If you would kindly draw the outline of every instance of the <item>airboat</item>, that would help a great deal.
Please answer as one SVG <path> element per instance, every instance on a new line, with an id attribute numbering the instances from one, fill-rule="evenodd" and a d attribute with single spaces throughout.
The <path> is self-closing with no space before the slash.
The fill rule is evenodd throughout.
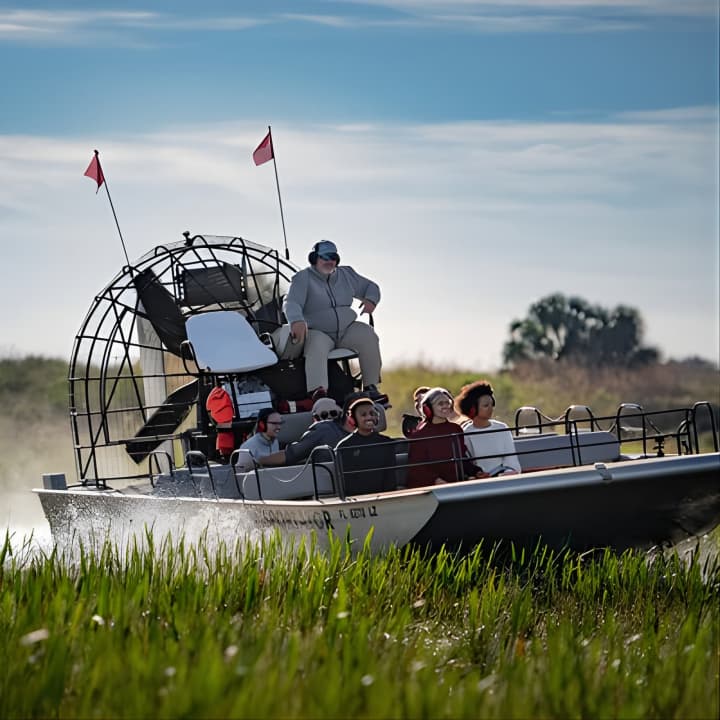
<path id="1" fill-rule="evenodd" d="M 94 299 L 75 339 L 69 370 L 69 417 L 78 478 L 70 483 L 64 474 L 48 472 L 37 492 L 56 544 L 63 546 L 112 539 L 120 543 L 148 532 L 193 538 L 210 533 L 229 540 L 274 531 L 293 541 L 311 537 L 323 547 L 333 534 L 380 552 L 389 545 L 470 548 L 480 543 L 526 546 L 543 542 L 553 547 L 577 549 L 666 546 L 707 532 L 720 523 L 720 458 L 716 408 L 704 400 L 686 408 L 649 412 L 634 403 L 622 404 L 611 418 L 595 417 L 587 406 L 571 406 L 562 418 L 550 419 L 534 406 L 519 407 L 511 431 L 524 473 L 411 489 L 405 487 L 410 437 L 395 441 L 395 490 L 357 493 L 348 482 L 341 458 L 332 448 L 317 448 L 303 465 L 288 467 L 249 467 L 240 450 L 227 459 L 215 455 L 216 426 L 205 405 L 211 390 L 222 385 L 232 398 L 234 414 L 230 429 L 238 444 L 252 429 L 259 409 L 271 405 L 283 413 L 281 446 L 296 440 L 313 421 L 305 399 L 303 359 L 282 360 L 283 297 L 297 268 L 274 249 L 241 238 L 185 234 L 180 241 L 156 247 L 122 270 Z M 329 394 L 339 399 L 362 384 L 353 350 L 337 349 L 329 357 Z"/>

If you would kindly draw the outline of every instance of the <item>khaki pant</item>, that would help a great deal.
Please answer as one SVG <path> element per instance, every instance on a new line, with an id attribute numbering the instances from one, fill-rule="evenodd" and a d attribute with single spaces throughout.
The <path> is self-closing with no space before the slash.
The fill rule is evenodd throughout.
<path id="1" fill-rule="evenodd" d="M 356 320 L 346 330 L 336 344 L 329 335 L 317 330 L 308 330 L 304 345 L 299 343 L 293 344 L 289 338 L 289 329 L 287 325 L 280 328 L 272 334 L 280 359 L 296 359 L 304 354 L 305 360 L 306 387 L 309 392 L 321 386 L 328 389 L 328 353 L 335 348 L 348 348 L 357 353 L 364 386 L 380 383 L 381 361 L 378 338 L 371 325 Z"/>

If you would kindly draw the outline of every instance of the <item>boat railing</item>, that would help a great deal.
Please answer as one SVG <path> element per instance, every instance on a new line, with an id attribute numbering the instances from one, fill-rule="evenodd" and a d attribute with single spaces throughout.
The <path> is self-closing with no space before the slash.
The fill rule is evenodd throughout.
<path id="1" fill-rule="evenodd" d="M 150 453 L 148 457 L 148 467 L 150 484 L 154 489 L 156 486 L 155 477 L 163 474 L 163 470 L 160 464 L 160 458 L 164 458 L 167 463 L 167 472 L 170 476 L 171 481 L 175 481 L 175 473 L 174 464 L 170 455 L 167 451 L 161 450 L 155 450 Z M 156 473 L 153 473 L 153 462 L 156 467 Z"/>
<path id="2" fill-rule="evenodd" d="M 541 412 L 537 407 L 531 406 L 522 406 L 515 411 L 514 422 L 514 432 L 516 436 L 523 434 L 542 434 L 544 429 L 553 424 L 554 420 Z"/>
<path id="3" fill-rule="evenodd" d="M 213 495 L 218 500 L 217 489 L 211 468 L 208 460 L 203 452 L 192 450 L 186 453 L 185 458 L 185 463 L 194 486 L 197 492 L 199 486 L 196 481 L 195 474 L 193 470 L 194 467 L 203 467 L 207 472 Z"/>
<path id="4" fill-rule="evenodd" d="M 643 456 L 656 455 L 663 456 L 667 444 L 671 443 L 676 454 L 692 454 L 700 452 L 700 432 L 703 427 L 708 427 L 714 449 L 718 451 L 720 440 L 718 435 L 717 408 L 707 401 L 701 401 L 688 408 L 648 411 L 637 403 L 621 403 L 613 416 L 597 417 L 587 405 L 570 405 L 562 415 L 554 419 L 532 406 L 523 406 L 515 412 L 515 423 L 512 429 L 515 440 L 559 433 L 566 435 L 577 435 L 588 432 L 606 431 L 614 434 L 621 446 L 641 442 Z M 679 416 L 680 424 L 673 424 Z M 585 460 L 580 456 L 580 464 Z"/>
<path id="5" fill-rule="evenodd" d="M 706 401 L 701 401 L 696 403 L 688 410 L 688 414 L 684 422 L 688 432 L 687 433 L 690 453 L 700 453 L 700 447 L 698 433 L 698 425 L 697 416 L 703 412 L 707 414 L 712 437 L 714 452 L 720 451 L 720 440 L 714 411 L 711 404 Z"/>
<path id="6" fill-rule="evenodd" d="M 573 433 L 577 434 L 579 427 L 582 423 L 588 423 L 590 432 L 601 429 L 590 407 L 583 405 L 579 405 L 573 404 L 568 407 L 564 414 L 564 423 L 565 433 L 569 435 Z"/>

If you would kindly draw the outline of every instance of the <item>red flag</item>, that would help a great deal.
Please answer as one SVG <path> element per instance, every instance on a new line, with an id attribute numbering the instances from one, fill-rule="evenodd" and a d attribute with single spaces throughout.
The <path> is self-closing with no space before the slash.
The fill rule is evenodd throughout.
<path id="1" fill-rule="evenodd" d="M 99 190 L 99 189 L 105 180 L 103 172 L 100 163 L 97 150 L 84 174 L 94 180 L 97 184 L 96 194 Z"/>
<path id="2" fill-rule="evenodd" d="M 256 166 L 258 166 L 274 158 L 274 155 L 272 141 L 271 132 L 270 129 L 265 137 L 258 146 L 253 153 L 253 159 Z"/>

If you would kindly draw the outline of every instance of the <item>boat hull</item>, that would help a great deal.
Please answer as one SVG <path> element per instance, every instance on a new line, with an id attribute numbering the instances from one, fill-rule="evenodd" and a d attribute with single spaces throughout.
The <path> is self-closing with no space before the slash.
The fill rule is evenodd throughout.
<path id="1" fill-rule="evenodd" d="M 689 537 L 702 535 L 720 524 L 720 454 L 711 454 L 628 461 L 581 469 L 575 468 L 517 476 L 495 481 L 477 481 L 435 488 L 434 493 L 438 500 L 438 508 L 431 520 L 412 540 L 419 545 L 471 546 L 481 542 L 511 541 L 518 546 L 534 547 L 539 540 L 553 548 L 570 548 L 581 551 L 608 546 L 617 550 L 674 544 Z"/>
<path id="2" fill-rule="evenodd" d="M 321 547 L 327 547 L 329 535 L 348 536 L 361 545 L 372 528 L 370 548 L 377 553 L 390 545 L 412 544 L 433 549 L 471 547 L 500 541 L 530 548 L 540 541 L 554 548 L 569 548 L 581 551 L 605 546 L 619 550 L 672 544 L 705 533 L 720 523 L 720 453 L 709 454 L 647 459 L 466 482 L 341 500 L 337 498 L 305 501 L 251 501 L 186 497 L 158 497 L 137 493 L 81 489 L 59 490 L 37 490 L 56 543 L 65 546 L 108 539 L 121 544 L 152 531 L 153 535 L 195 538 L 205 535 L 228 541 L 279 531 L 283 537 L 296 540 L 314 535 Z"/>

